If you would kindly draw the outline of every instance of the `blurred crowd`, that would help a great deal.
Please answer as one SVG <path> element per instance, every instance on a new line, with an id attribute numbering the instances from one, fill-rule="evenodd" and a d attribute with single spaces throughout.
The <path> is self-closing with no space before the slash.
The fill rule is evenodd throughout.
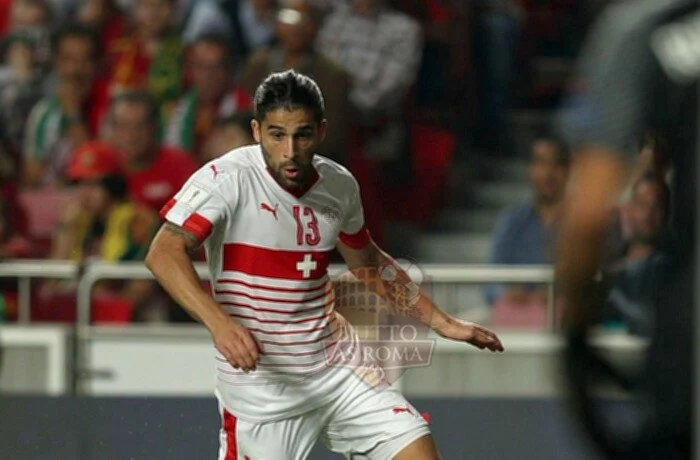
<path id="1" fill-rule="evenodd" d="M 567 0 L 0 0 L 0 257 L 122 261 L 141 260 L 159 224 L 158 211 L 198 166 L 237 147 L 253 142 L 250 129 L 252 93 L 268 73 L 293 68 L 314 77 L 326 97 L 329 131 L 320 153 L 348 166 L 362 185 L 368 223 L 376 240 L 383 241 L 382 222 L 387 217 L 427 222 L 441 203 L 450 165 L 467 148 L 485 155 L 508 154 L 506 112 L 514 103 L 514 94 L 529 83 L 526 64 L 535 55 L 573 57 L 593 6 Z M 95 305 L 127 320 L 163 321 L 183 319 L 151 283 L 101 283 L 95 293 Z M 50 281 L 39 286 L 32 314 L 36 320 L 70 321 L 75 317 L 75 285 Z M 16 317 L 16 296 L 9 287 L 3 291 L 1 314 L 10 320 Z M 538 242 L 543 232 L 530 217 L 533 241 Z M 521 209 L 505 221 L 529 220 Z M 413 208 L 395 206 L 397 202 L 413 202 Z M 496 259 L 507 262 L 505 247 Z"/>
<path id="2" fill-rule="evenodd" d="M 668 149 L 664 141 L 652 132 L 647 132 L 638 142 L 636 164 L 628 186 L 615 210 L 602 255 L 603 267 L 598 277 L 605 307 L 599 321 L 603 327 L 643 336 L 650 336 L 653 324 L 652 302 L 663 275 L 670 267 L 668 245 L 672 236 L 670 232 L 671 183 L 673 176 Z M 489 263 L 494 264 L 521 265 L 551 265 L 555 262 L 558 228 L 561 219 L 565 188 L 569 177 L 570 152 L 566 144 L 555 135 L 543 133 L 532 143 L 530 154 L 529 179 L 534 193 L 532 200 L 515 204 L 501 211 L 494 231 Z M 551 292 L 543 285 L 489 285 L 485 290 L 485 296 L 493 312 L 492 321 L 500 326 L 542 328 L 546 325 L 546 307 Z"/>

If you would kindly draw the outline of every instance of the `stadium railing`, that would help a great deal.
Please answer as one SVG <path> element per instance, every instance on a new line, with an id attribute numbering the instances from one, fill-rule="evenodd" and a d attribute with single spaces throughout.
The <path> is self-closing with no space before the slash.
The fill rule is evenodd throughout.
<path id="1" fill-rule="evenodd" d="M 31 299 L 32 287 L 31 283 L 33 279 L 49 279 L 72 280 L 78 278 L 80 274 L 80 266 L 76 263 L 68 261 L 34 260 L 23 260 L 19 261 L 7 261 L 0 263 L 0 278 L 16 278 L 18 285 L 18 323 L 23 324 L 29 323 L 31 319 Z"/>
<path id="2" fill-rule="evenodd" d="M 111 340 L 118 336 L 118 341 L 128 340 L 130 336 L 145 338 L 155 330 L 148 328 L 131 327 L 107 328 L 93 325 L 91 318 L 91 294 L 95 285 L 102 280 L 153 279 L 152 275 L 142 263 L 121 263 L 117 264 L 97 262 L 81 265 L 71 262 L 35 261 L 7 261 L 0 264 L 0 277 L 19 279 L 19 318 L 22 323 L 29 323 L 31 316 L 31 279 L 74 279 L 78 281 L 77 303 L 78 311 L 73 345 L 76 358 L 72 367 L 72 391 L 78 394 L 90 393 L 86 386 L 100 370 L 93 356 L 95 341 Z M 466 285 L 475 285 L 487 283 L 535 283 L 547 285 L 550 291 L 547 318 L 547 330 L 555 333 L 556 325 L 554 274 L 551 266 L 500 266 L 478 265 L 434 265 L 428 264 L 419 266 L 422 274 L 432 285 L 434 293 L 440 296 L 439 304 L 447 307 L 451 304 L 462 303 L 460 288 Z M 163 326 L 158 335 L 161 339 L 183 337 L 183 328 Z M 195 267 L 199 276 L 204 280 L 210 276 L 206 264 L 198 263 Z M 343 274 L 347 269 L 340 265 L 332 265 L 329 270 L 332 277 Z M 133 334 L 126 333 L 133 330 Z"/>

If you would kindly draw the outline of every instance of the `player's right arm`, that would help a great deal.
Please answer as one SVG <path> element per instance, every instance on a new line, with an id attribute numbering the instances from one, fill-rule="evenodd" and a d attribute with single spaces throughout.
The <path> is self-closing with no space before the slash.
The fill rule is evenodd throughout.
<path id="1" fill-rule="evenodd" d="M 172 298 L 190 314 L 205 325 L 212 335 L 215 346 L 234 368 L 240 368 L 245 371 L 254 370 L 260 354 L 257 344 L 249 331 L 230 317 L 212 297 L 203 289 L 189 254 L 209 237 L 215 228 L 224 224 L 230 217 L 229 205 L 221 193 L 221 184 L 212 182 L 206 171 L 199 170 L 175 197 L 160 213 L 166 222 L 160 229 L 151 244 L 145 262 L 160 284 Z M 234 191 L 223 189 L 228 197 Z M 233 201 L 236 197 L 231 197 L 228 201 Z M 222 176 L 219 181 L 225 180 Z"/>
<path id="2" fill-rule="evenodd" d="M 200 245 L 196 236 L 181 227 L 167 221 L 161 228 L 155 237 L 145 261 L 146 265 L 153 273 L 160 284 L 172 298 L 195 318 L 204 324 L 210 332 L 217 348 L 235 368 L 240 368 L 247 371 L 255 369 L 259 354 L 257 345 L 249 331 L 227 315 L 208 293 L 203 289 L 189 254 Z"/>

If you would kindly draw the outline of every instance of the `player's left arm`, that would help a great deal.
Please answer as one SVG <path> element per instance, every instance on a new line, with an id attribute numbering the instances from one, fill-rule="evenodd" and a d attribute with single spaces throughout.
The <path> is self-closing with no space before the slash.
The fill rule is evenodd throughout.
<path id="1" fill-rule="evenodd" d="M 387 300 L 389 304 L 397 313 L 414 318 L 431 327 L 436 333 L 445 338 L 469 343 L 481 349 L 488 349 L 492 351 L 503 351 L 503 346 L 496 334 L 477 324 L 460 320 L 444 312 L 427 297 L 421 293 L 418 287 L 390 255 L 380 249 L 370 238 L 368 243 L 361 247 L 352 246 L 342 241 L 338 242 L 337 249 L 355 276 L 378 295 Z"/>

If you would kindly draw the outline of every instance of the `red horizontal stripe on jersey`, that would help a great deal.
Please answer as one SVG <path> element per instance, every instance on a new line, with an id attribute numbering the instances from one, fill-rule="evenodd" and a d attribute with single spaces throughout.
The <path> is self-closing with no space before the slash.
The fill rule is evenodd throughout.
<path id="1" fill-rule="evenodd" d="M 182 227 L 193 234 L 197 237 L 199 241 L 205 240 L 211 233 L 213 225 L 204 217 L 199 214 L 195 213 L 187 218 L 183 223 Z"/>
<path id="2" fill-rule="evenodd" d="M 292 310 L 284 310 L 265 308 L 257 307 L 247 304 L 235 302 L 219 301 L 218 304 L 225 305 L 248 309 L 260 312 L 275 313 L 281 314 L 294 315 L 299 313 L 303 313 L 316 310 L 324 309 L 328 307 L 333 304 L 334 300 L 332 299 L 329 301 L 322 305 L 302 309 Z"/>
<path id="3" fill-rule="evenodd" d="M 320 299 L 328 295 L 326 292 L 324 292 L 317 296 L 311 298 L 299 299 L 285 299 L 270 297 L 262 297 L 250 295 L 250 294 L 238 291 L 216 290 L 215 289 L 215 293 L 219 295 L 236 295 L 240 296 L 245 297 L 252 300 L 272 302 L 277 303 L 296 304 L 310 302 Z"/>
<path id="4" fill-rule="evenodd" d="M 260 343 L 264 344 L 282 346 L 291 346 L 312 344 L 317 343 L 330 337 L 336 333 L 340 330 L 340 326 L 325 336 L 308 341 L 288 342 L 281 342 L 273 341 L 259 340 Z"/>
<path id="5" fill-rule="evenodd" d="M 168 212 L 175 206 L 176 202 L 175 198 L 171 198 L 161 209 L 159 213 L 161 220 L 165 220 L 165 218 Z"/>
<path id="6" fill-rule="evenodd" d="M 371 239 L 368 229 L 364 225 L 359 231 L 354 234 L 339 233 L 339 237 L 340 241 L 346 245 L 354 249 L 361 249 L 366 247 L 370 243 Z"/>
<path id="7" fill-rule="evenodd" d="M 316 287 L 306 288 L 277 287 L 273 286 L 250 283 L 239 280 L 227 279 L 219 279 L 216 284 L 236 284 L 244 286 L 249 288 L 262 290 L 266 290 L 278 292 L 284 292 L 303 293 L 312 292 L 326 287 L 326 283 L 323 283 Z"/>
<path id="8" fill-rule="evenodd" d="M 237 243 L 224 244 L 223 251 L 223 270 L 240 272 L 248 275 L 291 280 L 308 281 L 322 279 L 327 273 L 330 251 L 312 251 L 271 249 Z"/>
<path id="9" fill-rule="evenodd" d="M 295 356 L 293 357 L 302 356 L 308 356 L 324 352 L 327 349 L 337 344 L 337 341 L 333 341 L 324 347 L 318 350 L 306 352 L 268 352 L 262 353 L 266 356 L 277 356 L 281 357 L 288 356 Z"/>
<path id="10" fill-rule="evenodd" d="M 262 363 L 259 365 L 269 368 L 292 367 L 306 367 L 315 366 L 321 363 L 330 361 L 328 357 L 324 357 L 323 359 L 315 361 L 308 363 Z"/>
<path id="11" fill-rule="evenodd" d="M 252 332 L 255 332 L 268 335 L 285 335 L 302 334 L 316 332 L 324 329 L 335 321 L 333 319 L 326 322 L 322 325 L 311 329 L 302 329 L 280 330 L 275 330 L 273 331 L 256 328 L 247 327 L 247 329 Z"/>
<path id="12" fill-rule="evenodd" d="M 299 324 L 321 319 L 332 316 L 330 313 L 325 313 L 321 315 L 316 316 L 298 320 L 267 320 L 258 318 L 253 316 L 243 315 L 233 313 L 229 313 L 229 316 L 236 318 L 254 321 L 265 324 Z"/>

